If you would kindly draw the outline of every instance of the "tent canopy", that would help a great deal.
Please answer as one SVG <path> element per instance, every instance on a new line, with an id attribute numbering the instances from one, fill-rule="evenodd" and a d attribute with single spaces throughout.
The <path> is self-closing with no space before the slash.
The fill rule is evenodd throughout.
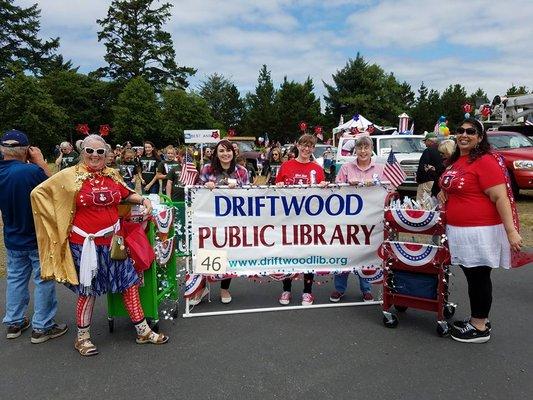
<path id="1" fill-rule="evenodd" d="M 391 132 L 397 129 L 390 127 L 385 127 L 376 125 L 361 115 L 357 114 L 353 116 L 353 118 L 346 122 L 340 125 L 333 129 L 333 133 L 335 134 L 341 131 L 349 131 L 353 128 L 357 128 L 361 132 L 366 131 L 370 125 L 374 126 L 378 132 L 382 132 L 391 131 Z"/>

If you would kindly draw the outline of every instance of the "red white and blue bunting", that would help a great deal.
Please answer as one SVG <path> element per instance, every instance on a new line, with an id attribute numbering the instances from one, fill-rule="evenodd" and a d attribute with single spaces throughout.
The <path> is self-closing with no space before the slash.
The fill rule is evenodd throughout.
<path id="1" fill-rule="evenodd" d="M 390 246 L 395 257 L 401 262 L 407 265 L 419 267 L 431 264 L 434 260 L 440 247 L 423 244 L 408 243 L 394 242 L 389 242 Z"/>
<path id="2" fill-rule="evenodd" d="M 410 232 L 415 232 L 417 233 L 429 230 L 436 226 L 439 221 L 440 216 L 440 212 L 406 209 L 392 209 L 390 213 L 394 222 L 402 228 Z"/>

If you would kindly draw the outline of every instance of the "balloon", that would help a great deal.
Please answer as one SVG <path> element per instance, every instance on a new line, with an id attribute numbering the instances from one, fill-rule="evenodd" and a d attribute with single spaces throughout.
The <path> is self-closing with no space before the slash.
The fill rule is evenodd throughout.
<path id="1" fill-rule="evenodd" d="M 468 112 L 467 113 L 466 112 L 464 116 L 466 119 L 470 118 L 470 113 Z"/>
<path id="2" fill-rule="evenodd" d="M 440 123 L 444 123 L 447 119 L 446 116 L 443 115 L 439 117 L 439 121 Z"/>
<path id="3" fill-rule="evenodd" d="M 447 137 L 448 136 L 450 135 L 450 131 L 448 127 L 446 127 L 445 129 L 444 127 L 443 134 L 443 135 Z"/>
<path id="4" fill-rule="evenodd" d="M 263 137 L 259 137 L 258 139 L 259 143 L 263 143 L 264 142 L 264 138 Z"/>

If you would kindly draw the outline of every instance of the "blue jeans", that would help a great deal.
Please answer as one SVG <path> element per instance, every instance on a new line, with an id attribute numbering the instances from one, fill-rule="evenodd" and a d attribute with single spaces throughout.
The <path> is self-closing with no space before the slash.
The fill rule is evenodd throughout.
<path id="1" fill-rule="evenodd" d="M 343 293 L 346 291 L 349 272 L 343 272 L 345 273 L 336 274 L 334 277 L 334 283 L 336 291 Z M 371 283 L 363 279 L 359 278 L 359 283 L 360 289 L 363 294 L 366 293 L 371 292 Z"/>
<path id="2" fill-rule="evenodd" d="M 55 281 L 43 281 L 40 276 L 40 267 L 38 250 L 18 251 L 7 249 L 7 275 L 6 298 L 6 313 L 2 323 L 9 325 L 20 324 L 22 323 L 27 310 L 30 298 L 29 290 L 28 286 L 30 278 L 33 274 L 34 287 L 34 312 L 32 320 L 33 329 L 41 331 L 51 328 L 54 324 L 54 319 L 57 309 L 57 301 L 55 291 Z"/>

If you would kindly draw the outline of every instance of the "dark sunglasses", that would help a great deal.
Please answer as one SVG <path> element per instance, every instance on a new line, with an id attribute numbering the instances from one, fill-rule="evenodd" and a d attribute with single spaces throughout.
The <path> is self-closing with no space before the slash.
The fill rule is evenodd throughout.
<path id="1" fill-rule="evenodd" d="M 467 128 L 459 127 L 458 129 L 457 127 L 456 133 L 457 135 L 461 135 L 464 133 L 465 133 L 470 136 L 473 136 L 478 134 L 477 130 L 473 128 Z"/>
<path id="2" fill-rule="evenodd" d="M 90 155 L 96 152 L 97 155 L 103 155 L 105 154 L 105 150 L 104 148 L 100 148 L 96 149 L 89 147 L 85 147 L 84 150 L 86 153 Z"/>

